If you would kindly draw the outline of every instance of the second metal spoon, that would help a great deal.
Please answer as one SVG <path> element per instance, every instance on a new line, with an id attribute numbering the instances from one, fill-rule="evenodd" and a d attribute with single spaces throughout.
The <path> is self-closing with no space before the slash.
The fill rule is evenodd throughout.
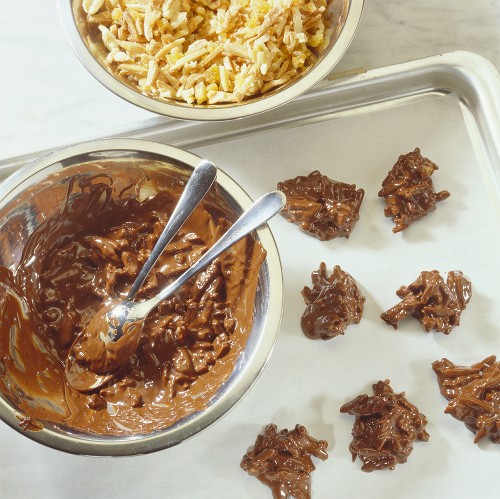
<path id="1" fill-rule="evenodd" d="M 216 179 L 217 169 L 215 165 L 207 160 L 203 159 L 195 168 L 190 176 L 175 208 L 149 256 L 139 273 L 127 295 L 127 300 L 132 301 L 154 265 L 163 251 L 190 215 L 206 194 Z"/>

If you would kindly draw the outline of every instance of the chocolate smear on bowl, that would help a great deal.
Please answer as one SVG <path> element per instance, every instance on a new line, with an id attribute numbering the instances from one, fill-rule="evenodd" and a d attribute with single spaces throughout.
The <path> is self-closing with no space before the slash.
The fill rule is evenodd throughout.
<path id="1" fill-rule="evenodd" d="M 19 416 L 18 414 L 17 418 L 19 421 L 19 425 L 22 429 L 24 431 L 40 431 L 43 429 L 43 425 L 39 422 L 31 418 L 26 416 L 27 417 Z"/>

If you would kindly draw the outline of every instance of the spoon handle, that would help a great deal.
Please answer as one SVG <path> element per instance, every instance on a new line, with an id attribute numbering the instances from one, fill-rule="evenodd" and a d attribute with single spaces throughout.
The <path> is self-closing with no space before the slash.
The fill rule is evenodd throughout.
<path id="1" fill-rule="evenodd" d="M 214 164 L 207 160 L 203 159 L 194 169 L 173 212 L 153 249 L 133 284 L 127 296 L 127 301 L 132 301 L 154 265 L 165 248 L 211 187 L 216 177 L 217 169 Z"/>
<path id="2" fill-rule="evenodd" d="M 221 254 L 237 242 L 250 233 L 255 230 L 279 212 L 285 204 L 286 200 L 285 195 L 279 191 L 273 191 L 263 196 L 259 199 L 247 210 L 240 217 L 216 243 L 192 266 L 185 272 L 153 298 L 142 302 L 135 303 L 129 312 L 128 319 L 142 318 L 161 301 L 170 296 L 191 278 L 207 266 Z"/>

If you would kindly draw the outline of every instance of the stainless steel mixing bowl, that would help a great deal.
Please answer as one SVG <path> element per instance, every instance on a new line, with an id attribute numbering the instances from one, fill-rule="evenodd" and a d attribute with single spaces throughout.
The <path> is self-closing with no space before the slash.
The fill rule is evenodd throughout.
<path id="1" fill-rule="evenodd" d="M 0 186 L 0 265 L 14 269 L 20 259 L 24 243 L 38 225 L 65 204 L 69 181 L 75 174 L 94 175 L 98 173 L 126 173 L 131 183 L 140 180 L 148 170 L 186 178 L 199 161 L 196 155 L 162 144 L 132 139 L 111 139 L 84 143 L 57 150 L 25 166 L 5 180 Z M 230 378 L 223 384 L 204 410 L 185 417 L 166 429 L 151 434 L 127 436 L 103 436 L 76 431 L 63 425 L 44 421 L 42 431 L 22 431 L 19 424 L 21 413 L 6 393 L 1 392 L 4 382 L 0 382 L 0 418 L 13 428 L 29 438 L 56 449 L 76 454 L 109 456 L 143 454 L 173 446 L 205 429 L 226 414 L 252 386 L 264 367 L 272 350 L 280 325 L 283 303 L 282 277 L 280 260 L 272 234 L 267 225 L 258 230 L 257 236 L 268 254 L 260 270 L 259 281 L 255 303 L 253 327 L 245 348 Z M 217 182 L 221 195 L 220 207 L 234 219 L 251 204 L 251 199 L 235 181 L 219 170 Z"/>
<path id="2" fill-rule="evenodd" d="M 319 57 L 317 62 L 303 74 L 291 80 L 291 82 L 275 90 L 235 104 L 191 105 L 173 100 L 160 100 L 142 94 L 123 80 L 116 78 L 106 67 L 106 50 L 96 34 L 89 34 L 81 5 L 81 0 L 58 0 L 61 20 L 68 39 L 74 51 L 87 70 L 100 82 L 115 94 L 136 105 L 159 114 L 177 118 L 195 120 L 221 120 L 232 119 L 251 115 L 269 110 L 288 102 L 306 91 L 327 76 L 345 53 L 353 38 L 361 18 L 364 0 L 328 0 L 332 6 L 336 29 L 328 46 Z M 92 47 L 88 40 L 92 39 Z"/>

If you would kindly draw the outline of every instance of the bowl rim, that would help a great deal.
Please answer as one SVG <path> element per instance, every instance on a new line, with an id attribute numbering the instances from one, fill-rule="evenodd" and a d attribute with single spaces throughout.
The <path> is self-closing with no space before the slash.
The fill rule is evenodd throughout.
<path id="1" fill-rule="evenodd" d="M 264 112 L 280 106 L 302 94 L 326 77 L 343 56 L 350 44 L 355 34 L 360 21 L 365 0 L 349 0 L 349 6 L 345 22 L 336 40 L 331 48 L 312 69 L 282 89 L 259 98 L 239 103 L 210 107 L 195 106 L 183 103 L 164 102 L 142 94 L 119 80 L 104 68 L 92 54 L 86 45 L 77 27 L 72 7 L 76 0 L 58 0 L 58 10 L 63 29 L 74 52 L 80 61 L 90 74 L 109 90 L 123 99 L 141 108 L 169 117 L 188 120 L 207 121 L 219 121 L 240 118 Z"/>
<path id="2" fill-rule="evenodd" d="M 188 420 L 185 424 L 164 429 L 151 435 L 113 436 L 105 436 L 82 433 L 82 438 L 47 428 L 37 431 L 23 431 L 19 424 L 18 416 L 25 416 L 0 395 L 0 419 L 17 431 L 30 439 L 52 448 L 73 454 L 100 456 L 121 456 L 145 454 L 172 447 L 190 438 L 209 427 L 231 411 L 256 382 L 270 358 L 280 327 L 283 311 L 283 276 L 280 258 L 275 240 L 269 227 L 266 224 L 257 230 L 258 237 L 267 253 L 266 259 L 268 274 L 269 298 L 267 306 L 267 314 L 263 321 L 262 332 L 257 340 L 252 354 L 248 356 L 238 381 L 232 382 L 217 399 L 216 403 L 207 407 L 204 411 L 187 416 Z M 194 154 L 165 144 L 138 139 L 113 138 L 84 142 L 55 150 L 25 165 L 5 179 L 0 185 L 0 209 L 15 198 L 18 186 L 46 168 L 75 156 L 96 152 L 117 151 L 129 151 L 151 153 L 165 157 L 165 161 L 172 159 L 188 168 L 194 168 L 202 158 Z M 226 190 L 244 211 L 252 204 L 252 199 L 240 185 L 222 170 L 218 167 L 216 183 Z"/>

